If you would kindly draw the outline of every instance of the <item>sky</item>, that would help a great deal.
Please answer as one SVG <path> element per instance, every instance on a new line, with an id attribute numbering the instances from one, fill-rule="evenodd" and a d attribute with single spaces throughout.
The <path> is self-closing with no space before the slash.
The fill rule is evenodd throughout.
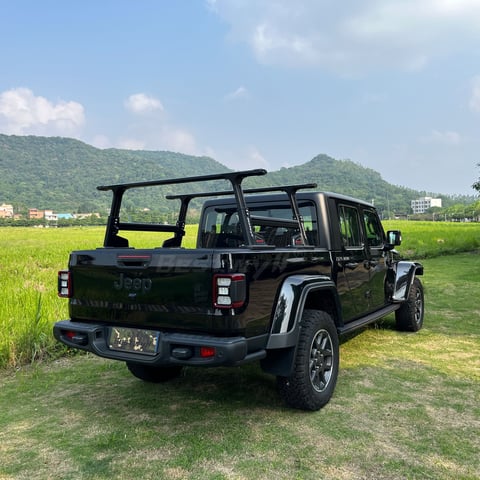
<path id="1" fill-rule="evenodd" d="M 480 177 L 480 15 L 480 0 L 163 0 L 83 0 L 79 2 L 59 0 L 0 0 L 0 134 L 73 137 L 99 148 L 123 148 L 139 150 L 167 150 L 196 155 L 206 155 L 233 169 L 265 168 L 270 171 L 306 163 L 320 153 L 340 160 L 348 159 L 379 172 L 389 183 L 429 192 L 455 195 L 476 194 L 471 185 Z"/>

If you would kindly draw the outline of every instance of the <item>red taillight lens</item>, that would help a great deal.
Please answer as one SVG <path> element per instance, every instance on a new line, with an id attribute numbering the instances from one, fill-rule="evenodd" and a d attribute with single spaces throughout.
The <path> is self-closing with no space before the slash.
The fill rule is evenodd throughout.
<path id="1" fill-rule="evenodd" d="M 226 309 L 235 308 L 239 308 L 243 306 L 246 300 L 246 279 L 245 275 L 236 273 L 237 274 L 220 274 L 214 275 L 213 296 L 213 300 L 215 308 L 222 308 Z"/>
<path id="2" fill-rule="evenodd" d="M 66 330 L 62 332 L 62 336 L 67 340 L 77 345 L 86 346 L 88 343 L 88 335 L 85 333 L 78 332 L 74 331 Z"/>
<path id="3" fill-rule="evenodd" d="M 70 298 L 72 295 L 72 286 L 70 272 L 68 271 L 58 271 L 58 297 Z"/>
<path id="4" fill-rule="evenodd" d="M 216 351 L 215 347 L 202 346 L 201 348 L 200 346 L 200 357 L 205 358 L 210 358 L 215 356 L 216 352 Z"/>

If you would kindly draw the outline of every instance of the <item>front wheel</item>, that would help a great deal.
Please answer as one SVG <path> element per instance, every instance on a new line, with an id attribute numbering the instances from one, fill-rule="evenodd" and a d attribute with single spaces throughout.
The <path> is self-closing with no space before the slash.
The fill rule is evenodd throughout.
<path id="1" fill-rule="evenodd" d="M 136 377 L 144 381 L 154 383 L 160 383 L 168 381 L 177 377 L 181 374 L 182 368 L 181 366 L 165 367 L 157 367 L 135 363 L 130 362 L 126 362 L 127 367 L 130 372 Z"/>
<path id="2" fill-rule="evenodd" d="M 278 376 L 277 383 L 280 394 L 290 407 L 306 410 L 315 411 L 327 404 L 333 393 L 338 375 L 339 363 L 339 344 L 337 331 L 331 316 L 325 312 L 313 310 L 304 310 L 301 322 L 301 327 L 293 369 L 293 373 L 288 377 Z"/>
<path id="3" fill-rule="evenodd" d="M 418 278 L 415 278 L 411 286 L 407 299 L 395 313 L 396 323 L 396 327 L 398 330 L 416 332 L 422 328 L 424 315 L 424 296 L 422 284 Z"/>

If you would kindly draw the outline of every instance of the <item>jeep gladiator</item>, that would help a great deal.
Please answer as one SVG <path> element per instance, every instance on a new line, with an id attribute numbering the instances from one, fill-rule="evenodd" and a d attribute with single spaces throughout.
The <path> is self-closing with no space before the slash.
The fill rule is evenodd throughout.
<path id="1" fill-rule="evenodd" d="M 241 185 L 245 178 L 266 175 L 265 169 L 165 180 L 99 186 L 99 191 L 112 191 L 112 203 L 102 248 L 71 252 L 68 269 L 58 273 L 58 294 L 69 299 L 69 319 L 54 324 L 54 336 L 69 347 L 88 351 L 100 356 L 125 362 L 131 373 L 144 381 L 163 382 L 179 376 L 183 367 L 236 366 L 259 360 L 263 370 L 276 376 L 279 393 L 289 407 L 317 411 L 330 400 L 336 384 L 339 366 L 339 336 L 353 332 L 393 312 L 398 330 L 417 331 L 422 327 L 424 314 L 423 287 L 418 277 L 424 273 L 422 264 L 401 260 L 394 247 L 401 244 L 401 232 L 393 230 L 385 233 L 374 205 L 339 194 L 314 191 L 316 183 L 247 189 Z M 167 190 L 165 197 L 180 204 L 176 221 L 169 224 L 129 221 L 129 210 L 123 208 L 124 195 L 154 187 Z M 182 247 L 188 210 L 202 201 L 196 248 Z M 152 236 L 168 235 L 161 246 L 134 248 L 126 237 L 128 232 L 146 232 Z M 213 181 L 229 185 L 220 191 L 192 192 L 191 184 L 202 185 Z M 182 186 L 188 193 L 179 193 Z"/>

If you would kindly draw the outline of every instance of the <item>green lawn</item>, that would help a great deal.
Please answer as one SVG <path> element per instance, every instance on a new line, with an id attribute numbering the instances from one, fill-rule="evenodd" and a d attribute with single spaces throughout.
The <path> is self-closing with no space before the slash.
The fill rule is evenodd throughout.
<path id="1" fill-rule="evenodd" d="M 480 224 L 477 223 L 403 221 L 383 221 L 384 229 L 400 229 L 403 234 L 403 240 L 402 244 L 398 249 L 403 256 L 411 259 L 428 258 L 449 254 L 472 251 L 480 248 Z"/>
<path id="2" fill-rule="evenodd" d="M 0 479 L 289 479 L 324 479 L 329 480 L 378 479 L 480 479 L 480 308 L 478 303 L 480 260 L 478 252 L 425 259 L 426 316 L 424 329 L 414 335 L 394 331 L 392 318 L 357 335 L 341 345 L 341 364 L 337 388 L 331 402 L 319 412 L 309 413 L 286 409 L 277 395 L 273 378 L 262 373 L 256 365 L 227 369 L 187 369 L 182 377 L 164 385 L 145 384 L 130 375 L 123 364 L 83 355 L 4 370 L 0 377 Z"/>

